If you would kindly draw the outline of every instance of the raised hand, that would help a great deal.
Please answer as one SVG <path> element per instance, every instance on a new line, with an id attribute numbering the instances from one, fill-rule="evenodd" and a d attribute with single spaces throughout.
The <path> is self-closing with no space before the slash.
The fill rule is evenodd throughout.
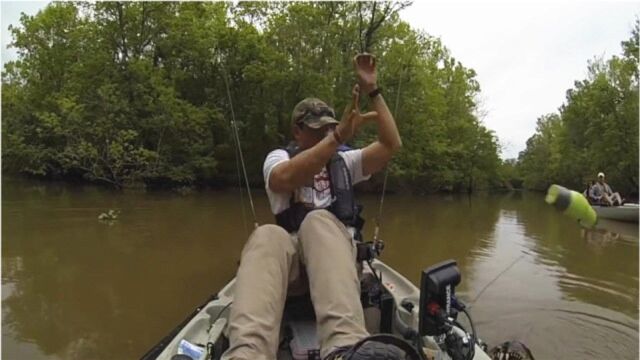
<path id="1" fill-rule="evenodd" d="M 376 89 L 377 85 L 376 59 L 374 55 L 366 53 L 355 55 L 353 61 L 355 70 L 360 88 L 367 94 Z"/>
<path id="2" fill-rule="evenodd" d="M 376 118 L 378 114 L 376 111 L 364 113 L 365 114 L 360 113 L 359 99 L 360 95 L 360 88 L 358 84 L 355 84 L 352 90 L 352 101 L 346 107 L 341 119 L 341 121 L 337 126 L 335 130 L 342 142 L 346 142 L 352 138 L 357 132 L 360 127 L 365 123 Z"/>

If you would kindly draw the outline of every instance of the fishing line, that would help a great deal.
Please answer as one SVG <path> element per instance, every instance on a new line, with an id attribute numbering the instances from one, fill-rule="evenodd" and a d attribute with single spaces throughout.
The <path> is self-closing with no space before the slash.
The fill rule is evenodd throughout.
<path id="1" fill-rule="evenodd" d="M 387 186 L 389 169 L 391 164 L 391 160 L 390 159 L 385 168 L 384 178 L 383 183 L 382 191 L 380 199 L 380 204 L 377 218 L 375 219 L 376 225 L 374 231 L 373 239 L 374 243 L 378 241 L 379 231 L 381 224 L 381 222 L 384 200 Z M 400 97 L 400 93 L 403 77 L 404 74 L 402 72 L 399 81 L 396 95 L 396 99 L 392 116 L 394 116 L 394 121 L 397 113 Z M 404 73 L 407 73 L 408 65 L 405 69 Z"/>
<path id="2" fill-rule="evenodd" d="M 514 260 L 510 265 L 500 272 L 497 276 L 484 286 L 481 290 L 476 296 L 470 303 L 470 305 L 466 308 L 471 308 L 484 292 L 491 285 L 496 281 L 505 273 L 524 257 L 527 254 L 522 254 L 522 255 Z"/>

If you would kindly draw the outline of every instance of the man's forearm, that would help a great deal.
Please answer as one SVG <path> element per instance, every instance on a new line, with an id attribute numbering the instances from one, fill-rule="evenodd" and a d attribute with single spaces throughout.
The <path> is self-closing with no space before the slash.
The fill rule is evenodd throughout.
<path id="1" fill-rule="evenodd" d="M 301 152 L 289 160 L 275 167 L 270 176 L 269 184 L 272 191 L 279 192 L 288 192 L 294 189 L 309 183 L 316 174 L 320 173 L 323 167 L 325 166 L 337 149 L 338 143 L 333 136 L 327 136 L 312 147 Z"/>
<path id="2" fill-rule="evenodd" d="M 290 160 L 292 165 L 295 169 L 293 179 L 296 184 L 301 185 L 313 178 L 314 175 L 318 174 L 331 158 L 336 151 L 338 144 L 333 136 L 326 136 L 325 138 L 312 147 L 301 152 Z"/>
<path id="3" fill-rule="evenodd" d="M 378 141 L 393 152 L 397 151 L 401 146 L 402 142 L 393 116 L 390 112 L 386 103 L 381 95 L 377 95 L 372 100 L 372 109 L 378 113 Z"/>

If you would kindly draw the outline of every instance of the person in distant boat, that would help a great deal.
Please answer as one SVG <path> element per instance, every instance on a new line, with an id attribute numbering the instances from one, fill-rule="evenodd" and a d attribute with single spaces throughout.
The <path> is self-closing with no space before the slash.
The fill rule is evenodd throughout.
<path id="1" fill-rule="evenodd" d="M 583 192 L 583 196 L 588 199 L 590 203 L 591 202 L 591 198 L 590 193 L 591 193 L 591 189 L 594 185 L 595 182 L 591 180 L 591 181 L 588 182 L 586 187 L 584 191 Z"/>
<path id="2" fill-rule="evenodd" d="M 254 231 L 243 249 L 236 280 L 234 301 L 229 320 L 229 347 L 222 359 L 276 359 L 282 315 L 287 295 L 300 295 L 309 292 L 315 312 L 322 359 L 364 359 L 364 354 L 373 354 L 374 358 L 404 359 L 404 352 L 395 346 L 365 340 L 369 335 L 366 330 L 361 302 L 354 235 L 362 224 L 353 201 L 353 185 L 368 179 L 374 173 L 380 171 L 401 147 L 401 140 L 394 120 L 377 85 L 376 58 L 369 54 L 360 54 L 353 59 L 358 82 L 352 90 L 352 101 L 338 121 L 332 108 L 318 98 L 305 98 L 294 107 L 291 119 L 291 126 L 294 142 L 285 149 L 275 149 L 267 155 L 263 168 L 266 191 L 278 225 L 262 225 Z M 378 140 L 361 149 L 348 150 L 343 147 L 365 122 L 375 122 L 378 129 Z M 359 109 L 360 93 L 369 97 L 373 112 L 362 114 Z M 352 346 L 361 340 L 365 341 L 362 346 Z"/>
<path id="3" fill-rule="evenodd" d="M 602 205 L 613 206 L 618 205 L 622 205 L 624 201 L 618 192 L 614 193 L 610 187 L 605 181 L 605 173 L 599 172 L 597 178 L 597 182 L 592 186 L 589 194 L 592 201 L 597 204 Z"/>

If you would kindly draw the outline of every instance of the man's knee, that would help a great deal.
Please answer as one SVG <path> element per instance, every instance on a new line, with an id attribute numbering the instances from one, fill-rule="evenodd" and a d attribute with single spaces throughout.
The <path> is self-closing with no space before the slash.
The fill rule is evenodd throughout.
<path id="1" fill-rule="evenodd" d="M 315 243 L 320 241 L 326 243 L 342 242 L 348 240 L 350 245 L 351 235 L 343 223 L 338 220 L 335 215 L 326 210 L 322 209 L 323 210 L 315 210 L 307 214 L 300 227 L 299 233 L 300 241 L 305 244 L 308 239 L 312 238 Z M 316 236 L 317 233 L 331 234 L 331 236 Z M 334 236 L 337 234 L 341 234 L 338 236 Z"/>
<path id="2" fill-rule="evenodd" d="M 271 224 L 264 224 L 266 225 L 259 226 L 251 235 L 243 251 L 243 254 L 249 251 L 258 251 L 264 253 L 270 253 L 279 254 L 291 247 L 290 236 L 282 227 Z"/>
<path id="3" fill-rule="evenodd" d="M 339 220 L 330 212 L 324 209 L 320 209 L 311 211 L 307 214 L 302 222 L 300 228 L 303 232 L 305 228 L 309 228 L 310 226 L 319 225 L 325 226 L 330 225 L 328 226 L 334 225 L 338 226 Z"/>

